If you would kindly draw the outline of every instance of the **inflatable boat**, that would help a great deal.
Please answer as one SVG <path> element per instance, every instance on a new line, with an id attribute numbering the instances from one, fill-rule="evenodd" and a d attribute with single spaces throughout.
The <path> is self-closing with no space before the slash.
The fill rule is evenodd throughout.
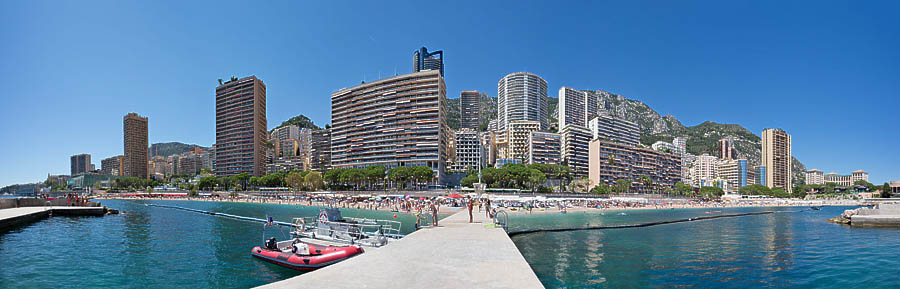
<path id="1" fill-rule="evenodd" d="M 252 249 L 251 255 L 262 260 L 285 267 L 301 271 L 312 271 L 344 260 L 364 252 L 360 246 L 326 246 L 296 241 L 291 241 L 275 242 L 274 238 L 267 241 L 264 247 L 257 246 Z"/>

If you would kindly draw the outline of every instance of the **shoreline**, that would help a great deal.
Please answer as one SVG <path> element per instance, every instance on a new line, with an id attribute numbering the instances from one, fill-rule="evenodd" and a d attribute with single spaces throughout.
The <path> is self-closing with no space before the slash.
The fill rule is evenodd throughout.
<path id="1" fill-rule="evenodd" d="M 832 206 L 861 206 L 858 202 L 850 200 L 807 201 L 803 200 L 777 201 L 740 201 L 736 202 L 730 201 L 723 203 L 696 203 L 692 204 L 678 203 L 656 205 L 628 206 L 613 206 L 601 208 L 577 205 L 566 207 L 566 213 L 593 213 L 654 210 L 692 209 L 718 209 L 741 208 L 778 207 L 809 207 Z M 286 200 L 224 199 L 196 198 L 163 197 L 155 198 L 118 197 L 103 197 L 99 198 L 91 198 L 91 200 L 149 200 L 210 202 L 291 205 L 306 207 L 332 207 L 330 202 L 316 200 L 311 202 L 307 201 Z M 562 211 L 556 207 L 533 208 L 531 213 L 521 207 L 493 206 L 503 210 L 512 215 L 545 214 L 558 214 Z M 407 211 L 397 211 L 388 206 L 378 206 L 372 203 L 367 204 L 358 202 L 335 207 L 339 208 L 400 213 L 416 213 Z M 447 215 L 466 210 L 466 207 L 445 206 L 440 206 L 439 215 Z M 484 209 L 473 208 L 473 213 L 483 213 Z"/>

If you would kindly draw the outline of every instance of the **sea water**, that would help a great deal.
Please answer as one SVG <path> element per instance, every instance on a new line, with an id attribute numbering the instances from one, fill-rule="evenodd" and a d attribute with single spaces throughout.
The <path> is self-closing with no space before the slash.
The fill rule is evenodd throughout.
<path id="1" fill-rule="evenodd" d="M 798 288 L 900 288 L 900 230 L 888 228 L 860 228 L 827 223 L 826 219 L 836 216 L 849 207 L 825 207 L 818 211 L 802 208 L 779 207 L 775 208 L 743 208 L 652 210 L 614 211 L 564 214 L 552 213 L 511 216 L 511 230 L 545 227 L 630 224 L 723 214 L 765 211 L 781 211 L 773 214 L 725 218 L 638 228 L 539 233 L 518 235 L 512 239 L 544 285 L 549 288 L 630 288 L 645 287 L 668 288 L 678 287 L 701 288 L 758 288 L 763 287 Z"/>
<path id="2" fill-rule="evenodd" d="M 99 217 L 52 217 L 0 234 L 0 288 L 248 288 L 296 276 L 302 273 L 253 258 L 250 254 L 252 247 L 262 245 L 263 235 L 283 240 L 289 236 L 289 228 L 273 227 L 264 230 L 264 224 L 167 208 L 145 206 L 146 203 L 172 205 L 263 219 L 268 215 L 277 221 L 290 222 L 293 217 L 315 217 L 320 210 L 316 207 L 290 205 L 188 201 L 169 201 L 103 200 L 102 205 L 121 210 L 124 214 Z M 404 223 L 402 233 L 413 232 L 414 215 L 384 211 L 364 211 L 353 209 L 341 209 L 343 217 L 361 217 L 398 220 Z"/>

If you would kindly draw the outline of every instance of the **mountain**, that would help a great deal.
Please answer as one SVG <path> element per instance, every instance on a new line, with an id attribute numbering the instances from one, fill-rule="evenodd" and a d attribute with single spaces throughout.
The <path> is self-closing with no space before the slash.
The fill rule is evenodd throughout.
<path id="1" fill-rule="evenodd" d="M 291 118 L 281 123 L 277 128 L 278 128 L 290 125 L 296 125 L 302 128 L 308 128 L 312 130 L 321 130 L 322 128 L 314 124 L 314 122 L 306 116 L 301 114 Z"/>
<path id="2" fill-rule="evenodd" d="M 179 154 L 190 151 L 193 147 L 198 147 L 204 150 L 208 150 L 210 148 L 192 144 L 186 144 L 178 142 L 168 142 L 166 143 L 155 143 L 150 146 L 150 157 L 156 156 L 160 156 L 167 157 L 171 155 Z"/>

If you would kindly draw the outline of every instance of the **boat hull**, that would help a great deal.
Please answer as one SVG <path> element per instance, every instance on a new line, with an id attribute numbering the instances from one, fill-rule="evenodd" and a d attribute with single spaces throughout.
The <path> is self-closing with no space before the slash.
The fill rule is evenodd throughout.
<path id="1" fill-rule="evenodd" d="M 277 265 L 296 270 L 306 272 L 315 270 L 347 259 L 363 252 L 362 248 L 355 246 L 333 247 L 308 244 L 310 255 L 301 255 L 288 252 L 282 252 L 273 250 L 269 250 L 258 246 L 251 249 L 251 255 L 257 258 Z"/>

